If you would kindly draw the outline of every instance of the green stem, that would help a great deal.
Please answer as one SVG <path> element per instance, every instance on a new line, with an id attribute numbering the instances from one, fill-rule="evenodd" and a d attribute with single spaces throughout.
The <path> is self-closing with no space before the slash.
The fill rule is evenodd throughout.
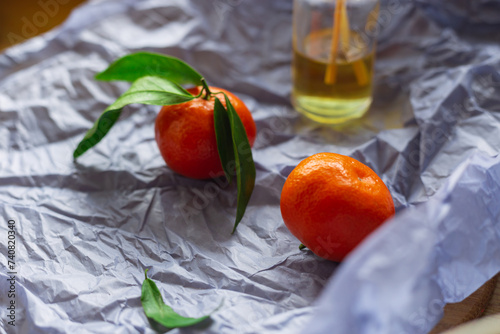
<path id="1" fill-rule="evenodd" d="M 203 98 L 207 100 L 209 100 L 210 99 L 212 94 L 207 83 L 206 82 L 204 78 L 202 78 L 201 81 L 203 87 L 206 93 L 204 97 Z"/>
<path id="2" fill-rule="evenodd" d="M 299 250 L 302 250 L 308 247 L 304 246 L 306 245 L 301 244 L 299 246 Z"/>

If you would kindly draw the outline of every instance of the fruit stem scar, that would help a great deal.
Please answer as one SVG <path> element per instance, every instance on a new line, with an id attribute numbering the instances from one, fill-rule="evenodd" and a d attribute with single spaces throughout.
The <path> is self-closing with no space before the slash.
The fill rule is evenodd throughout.
<path id="1" fill-rule="evenodd" d="M 211 96 L 212 93 L 211 92 L 208 85 L 205 80 L 206 79 L 202 78 L 201 81 L 203 87 L 206 93 L 204 97 L 202 97 L 206 100 L 209 100 Z"/>

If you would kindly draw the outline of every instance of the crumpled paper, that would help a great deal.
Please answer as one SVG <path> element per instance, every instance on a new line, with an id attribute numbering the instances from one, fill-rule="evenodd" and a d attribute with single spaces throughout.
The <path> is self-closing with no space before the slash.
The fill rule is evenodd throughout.
<path id="1" fill-rule="evenodd" d="M 348 127 L 324 127 L 301 118 L 289 104 L 292 2 L 283 0 L 139 1 L 102 0 L 85 3 L 59 28 L 4 51 L 0 59 L 0 232 L 7 241 L 7 219 L 16 221 L 16 328 L 7 324 L 7 244 L 0 244 L 0 311 L 3 333 L 154 333 L 140 305 L 140 289 L 146 268 L 168 304 L 181 314 L 195 317 L 208 313 L 223 301 L 223 306 L 202 327 L 171 331 L 175 333 L 426 333 L 440 319 L 444 303 L 460 301 L 500 270 L 499 242 L 500 126 L 500 48 L 495 41 L 500 23 L 497 1 L 478 1 L 471 5 L 449 1 L 385 1 L 380 12 L 374 103 L 366 117 Z M 252 112 L 259 130 L 253 152 L 257 170 L 256 187 L 244 218 L 234 235 L 230 234 L 236 208 L 236 189 L 221 182 L 189 180 L 165 167 L 154 140 L 153 123 L 159 107 L 138 105 L 125 108 L 121 118 L 104 140 L 74 163 L 70 154 L 98 116 L 129 84 L 94 81 L 93 76 L 116 58 L 141 49 L 180 57 L 204 74 L 210 84 L 231 89 L 241 97 Z M 299 243 L 285 228 L 279 210 L 280 192 L 287 175 L 304 157 L 325 151 L 347 154 L 363 162 L 379 174 L 390 189 L 397 208 L 397 216 L 372 235 L 339 266 L 297 249 Z"/>

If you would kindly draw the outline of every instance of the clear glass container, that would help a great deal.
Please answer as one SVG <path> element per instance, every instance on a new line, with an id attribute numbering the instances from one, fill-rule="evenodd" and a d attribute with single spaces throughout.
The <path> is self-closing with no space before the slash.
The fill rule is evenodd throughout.
<path id="1" fill-rule="evenodd" d="M 323 123 L 342 123 L 362 116 L 368 109 L 372 100 L 372 89 L 379 5 L 379 0 L 294 0 L 293 21 L 293 56 L 292 71 L 293 83 L 292 102 L 297 110 L 313 120 Z"/>

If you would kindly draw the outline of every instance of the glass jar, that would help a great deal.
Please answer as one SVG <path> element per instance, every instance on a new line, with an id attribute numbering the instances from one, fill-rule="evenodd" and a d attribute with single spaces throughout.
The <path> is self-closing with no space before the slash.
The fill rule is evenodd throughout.
<path id="1" fill-rule="evenodd" d="M 342 123 L 362 116 L 368 109 L 371 104 L 378 14 L 380 5 L 378 0 L 294 0 L 293 21 L 293 54 L 292 73 L 293 83 L 292 102 L 297 110 L 309 118 L 322 123 Z"/>

